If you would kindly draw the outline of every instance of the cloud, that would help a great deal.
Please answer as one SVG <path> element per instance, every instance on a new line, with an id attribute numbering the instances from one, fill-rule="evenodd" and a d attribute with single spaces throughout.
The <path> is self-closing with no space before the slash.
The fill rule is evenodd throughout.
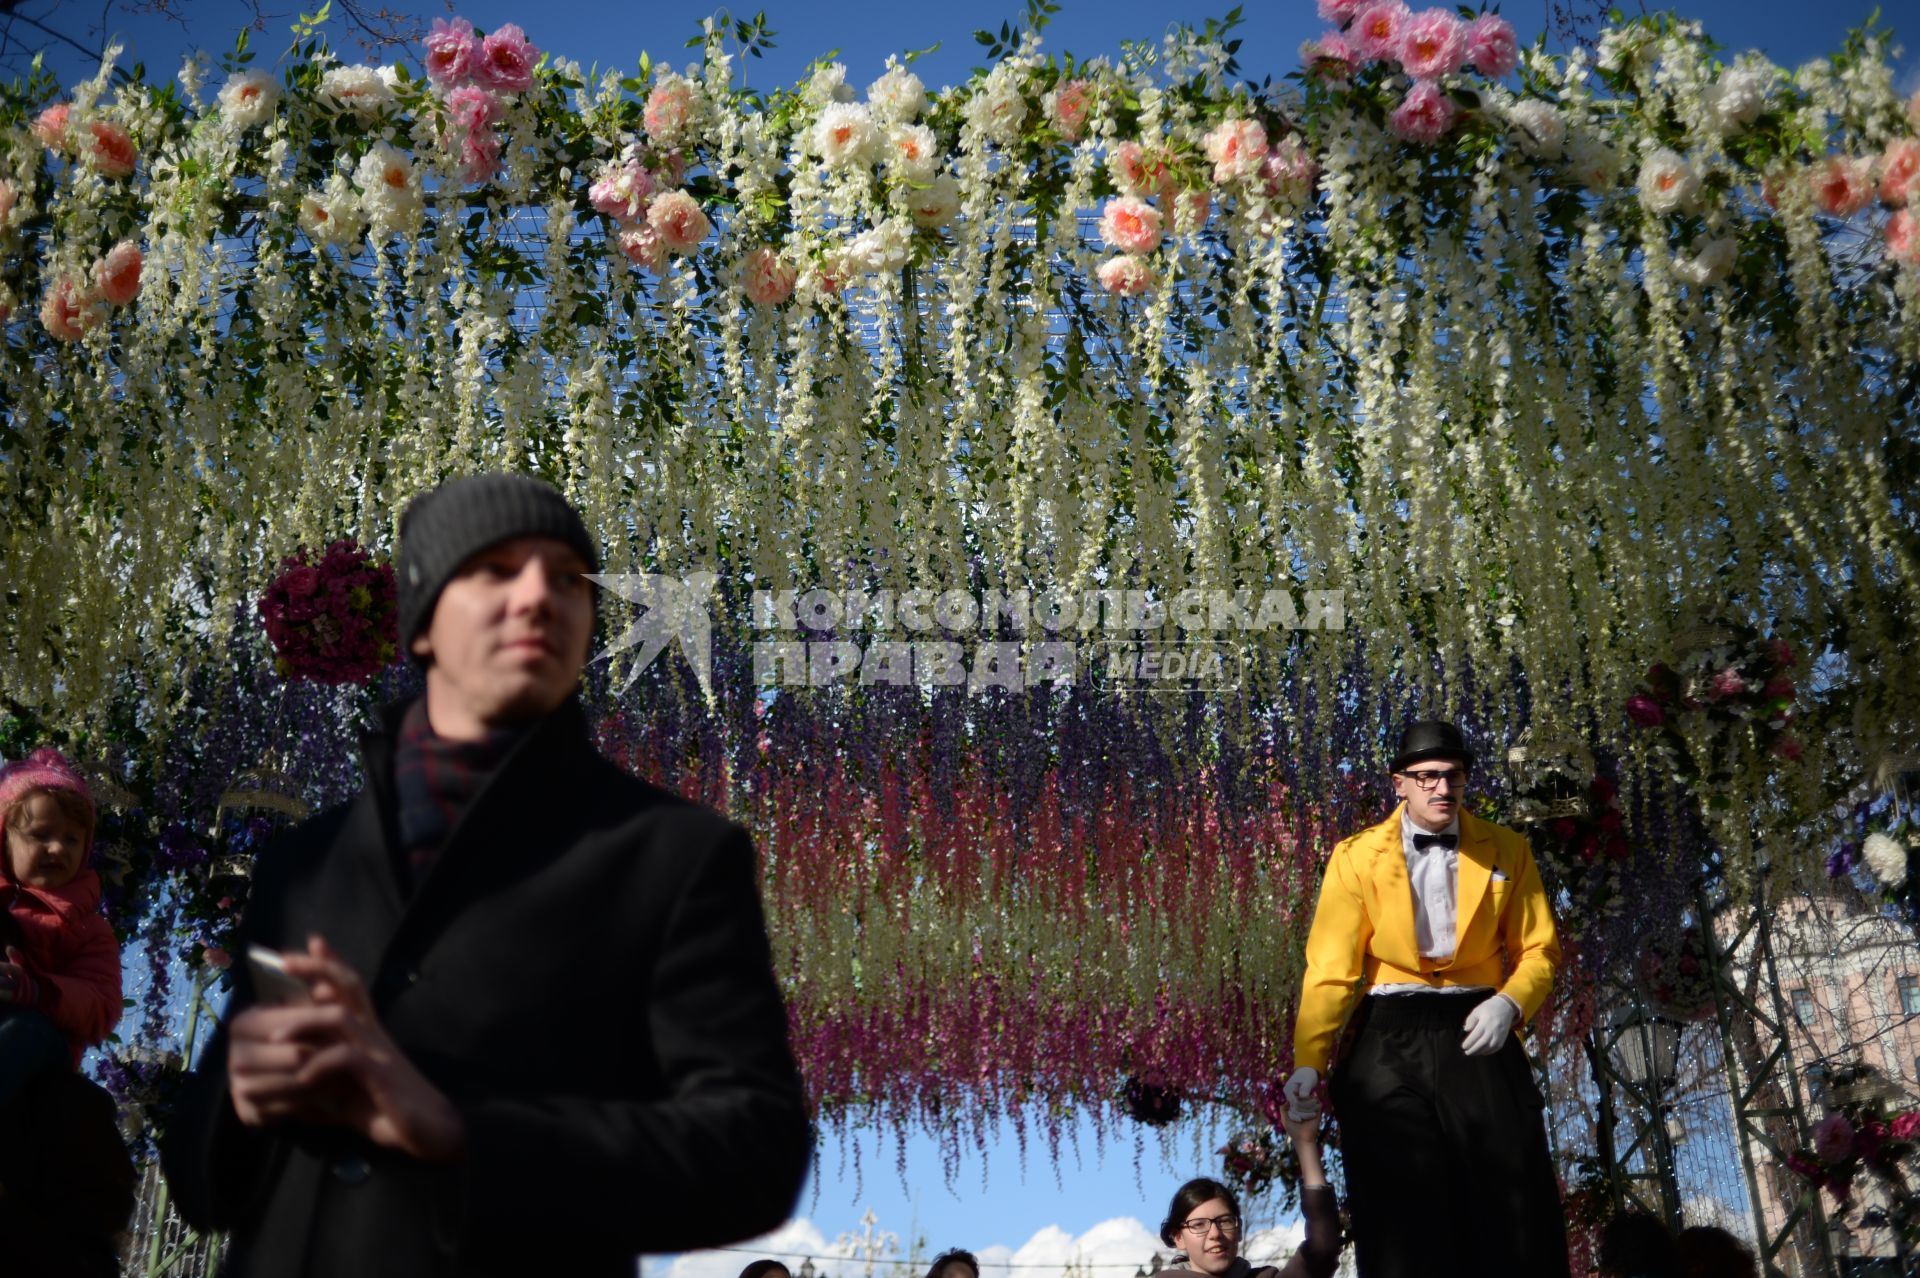
<path id="1" fill-rule="evenodd" d="M 1164 1258 L 1170 1252 L 1150 1226 L 1134 1217 L 1117 1217 L 1098 1223 L 1077 1236 L 1055 1224 L 1042 1228 L 1017 1248 L 998 1243 L 975 1248 L 984 1278 L 1130 1278 L 1157 1253 Z M 665 1261 L 664 1278 L 735 1278 L 746 1264 L 761 1256 L 780 1259 L 796 1272 L 809 1259 L 818 1278 L 870 1278 L 860 1243 L 847 1234 L 829 1241 L 811 1220 L 797 1217 L 768 1235 L 728 1249 L 684 1254 Z M 1303 1225 L 1298 1221 L 1251 1234 L 1243 1252 L 1256 1265 L 1274 1263 L 1289 1256 L 1303 1238 Z M 876 1229 L 877 1263 L 872 1267 L 871 1278 L 921 1278 L 931 1255 L 904 1260 L 899 1238 Z M 651 1274 L 661 1273 L 655 1262 L 647 1265 Z"/>

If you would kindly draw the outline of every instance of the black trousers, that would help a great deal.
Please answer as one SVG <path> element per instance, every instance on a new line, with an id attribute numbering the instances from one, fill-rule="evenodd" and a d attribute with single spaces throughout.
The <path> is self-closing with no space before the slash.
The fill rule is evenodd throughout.
<path id="1" fill-rule="evenodd" d="M 1464 1021 L 1472 1008 L 1491 995 L 1412 993 L 1362 997 L 1351 1042 L 1329 1082 L 1339 1128 L 1359 1278 L 1569 1278 L 1564 1217 L 1545 1134 L 1542 1099 L 1519 1040 L 1512 1036 L 1493 1054 L 1469 1058 L 1460 1048 Z"/>

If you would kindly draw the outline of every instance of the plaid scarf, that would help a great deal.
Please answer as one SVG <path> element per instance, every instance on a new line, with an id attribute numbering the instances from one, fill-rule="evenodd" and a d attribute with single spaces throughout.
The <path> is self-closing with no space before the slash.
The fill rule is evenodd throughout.
<path id="1" fill-rule="evenodd" d="M 525 730 L 522 726 L 494 728 L 482 740 L 470 742 L 442 739 L 431 729 L 424 696 L 408 707 L 402 721 L 394 758 L 400 861 L 403 882 L 411 890 L 422 881 L 462 813 L 481 790 Z"/>

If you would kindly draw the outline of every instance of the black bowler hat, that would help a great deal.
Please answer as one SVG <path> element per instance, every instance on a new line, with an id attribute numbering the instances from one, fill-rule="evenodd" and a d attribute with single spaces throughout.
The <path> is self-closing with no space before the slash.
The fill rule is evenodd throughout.
<path id="1" fill-rule="evenodd" d="M 1466 745 L 1457 727 L 1445 721 L 1429 720 L 1414 722 L 1403 731 L 1397 752 L 1391 764 L 1391 772 L 1402 772 L 1412 764 L 1432 759 L 1454 759 L 1470 770 L 1475 756 Z"/>

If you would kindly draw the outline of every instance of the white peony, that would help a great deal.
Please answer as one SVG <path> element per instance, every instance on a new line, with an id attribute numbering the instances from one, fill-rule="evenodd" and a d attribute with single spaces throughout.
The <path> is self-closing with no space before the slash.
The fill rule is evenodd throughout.
<path id="1" fill-rule="evenodd" d="M 864 105 L 842 103 L 828 106 L 816 122 L 812 133 L 813 149 L 829 166 L 839 168 L 853 167 L 872 162 L 879 143 L 879 135 L 869 111 Z"/>
<path id="2" fill-rule="evenodd" d="M 855 96 L 853 89 L 846 84 L 847 69 L 844 64 L 836 62 L 817 66 L 803 95 L 806 102 L 817 108 L 824 108 L 836 104 L 851 103 Z"/>
<path id="3" fill-rule="evenodd" d="M 255 70 L 233 74 L 217 94 L 222 118 L 235 129 L 244 129 L 260 125 L 271 119 L 280 90 L 277 80 L 263 71 Z"/>
<path id="4" fill-rule="evenodd" d="M 1525 99 L 1513 104 L 1506 112 L 1506 118 L 1522 149 L 1528 156 L 1538 159 L 1557 160 L 1565 153 L 1567 134 L 1566 122 L 1560 112 L 1549 103 L 1535 99 Z"/>
<path id="5" fill-rule="evenodd" d="M 1753 123 L 1765 109 L 1772 80 L 1770 73 L 1754 67 L 1736 67 L 1725 70 L 1703 95 L 1707 125 L 1717 133 L 1728 134 Z"/>
<path id="6" fill-rule="evenodd" d="M 1880 883 L 1888 887 L 1899 887 L 1906 881 L 1908 864 L 1908 851 L 1904 843 L 1884 833 L 1876 832 L 1868 835 L 1862 846 L 1862 858 L 1873 875 Z"/>
<path id="7" fill-rule="evenodd" d="M 408 156 L 388 143 L 378 142 L 360 159 L 354 178 L 362 194 L 361 206 L 373 235 L 383 239 L 392 235 L 416 231 L 424 214 L 424 196 L 418 174 Z"/>
<path id="8" fill-rule="evenodd" d="M 1589 190 L 1602 193 L 1611 190 L 1617 182 L 1622 165 L 1621 155 L 1608 139 L 1597 134 L 1583 131 L 1574 134 L 1568 145 L 1567 158 L 1572 173 Z"/>
<path id="9" fill-rule="evenodd" d="M 960 188 L 955 178 L 947 174 L 939 174 L 926 189 L 917 189 L 909 193 L 909 213 L 914 223 L 922 228 L 933 229 L 943 226 L 957 214 L 961 201 Z"/>
<path id="10" fill-rule="evenodd" d="M 889 135 L 887 147 L 889 164 L 895 174 L 909 182 L 922 183 L 930 181 L 935 171 L 939 157 L 934 133 L 925 125 L 910 124 L 896 126 Z"/>
<path id="11" fill-rule="evenodd" d="M 867 93 L 869 104 L 874 114 L 881 120 L 894 123 L 912 121 L 926 108 L 927 100 L 924 83 L 918 76 L 903 66 L 891 63 L 886 72 L 869 86 Z"/>
<path id="12" fill-rule="evenodd" d="M 355 249 L 364 225 L 359 196 L 343 174 L 334 173 L 323 189 L 310 190 L 301 197 L 297 220 L 302 230 L 317 248 L 338 247 L 350 255 Z"/>
<path id="13" fill-rule="evenodd" d="M 855 237 L 849 246 L 849 254 L 860 271 L 873 273 L 894 272 L 903 268 L 911 257 L 912 230 L 905 222 L 897 218 L 890 218 Z"/>
<path id="14" fill-rule="evenodd" d="M 966 103 L 965 112 L 968 122 L 990 140 L 1004 144 L 1016 140 L 1027 115 L 1028 107 L 1023 94 L 1009 76 L 1000 74 L 1001 68 L 997 68 Z"/>
<path id="15" fill-rule="evenodd" d="M 335 109 L 356 114 L 373 114 L 394 100 L 393 91 L 377 69 L 369 66 L 357 65 L 332 67 L 323 74 L 316 96 L 322 103 Z"/>
<path id="16" fill-rule="evenodd" d="M 1641 168 L 1638 178 L 1639 195 L 1643 206 L 1656 215 L 1665 215 L 1690 208 L 1701 191 L 1701 177 L 1681 154 L 1668 148 L 1661 148 L 1648 155 Z"/>
<path id="17" fill-rule="evenodd" d="M 1694 255 L 1676 260 L 1674 267 L 1674 274 L 1685 282 L 1698 286 L 1716 285 L 1728 278 L 1737 260 L 1738 242 L 1732 236 L 1701 240 Z"/>

